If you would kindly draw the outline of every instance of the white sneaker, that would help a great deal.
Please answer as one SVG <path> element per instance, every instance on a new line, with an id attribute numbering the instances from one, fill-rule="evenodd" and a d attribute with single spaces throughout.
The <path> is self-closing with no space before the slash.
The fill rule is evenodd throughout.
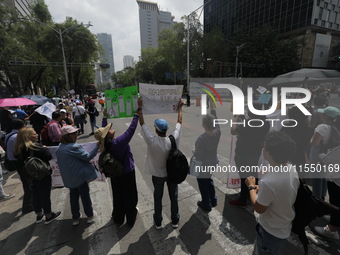
<path id="1" fill-rule="evenodd" d="M 315 231 L 319 234 L 324 236 L 338 240 L 339 239 L 339 235 L 337 231 L 331 231 L 328 226 L 327 224 L 325 227 L 314 227 Z"/>
<path id="2" fill-rule="evenodd" d="M 79 225 L 80 221 L 80 219 L 82 216 L 81 212 L 80 215 L 78 219 L 73 220 L 73 224 L 72 222 L 73 226 L 75 226 Z"/>
<path id="3" fill-rule="evenodd" d="M 160 224 L 161 225 L 157 225 L 154 221 L 155 228 L 158 230 L 162 229 L 162 225 Z"/>
<path id="4" fill-rule="evenodd" d="M 97 212 L 93 210 L 93 216 L 92 217 L 88 217 L 87 220 L 87 224 L 90 224 L 94 222 L 94 218 L 97 216 Z"/>
<path id="5" fill-rule="evenodd" d="M 323 218 L 325 221 L 330 222 L 330 220 L 331 216 L 329 215 L 324 215 Z"/>
<path id="6" fill-rule="evenodd" d="M 0 197 L 0 201 L 5 201 L 14 197 L 16 195 L 14 194 L 5 194 L 1 196 Z"/>

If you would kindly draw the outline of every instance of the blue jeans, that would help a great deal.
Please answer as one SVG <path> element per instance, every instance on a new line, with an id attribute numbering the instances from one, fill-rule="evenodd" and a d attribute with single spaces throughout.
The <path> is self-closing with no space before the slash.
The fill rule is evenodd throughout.
<path id="1" fill-rule="evenodd" d="M 205 209 L 210 210 L 211 210 L 211 208 L 217 205 L 217 198 L 215 192 L 214 183 L 212 179 L 210 178 L 197 178 L 197 180 L 198 184 L 202 199 L 202 204 Z"/>
<path id="2" fill-rule="evenodd" d="M 79 186 L 80 187 L 70 189 L 70 199 L 72 218 L 75 220 L 80 218 L 79 196 L 81 198 L 84 210 L 85 213 L 87 217 L 91 217 L 93 216 L 93 212 L 92 203 L 90 196 L 88 183 L 86 182 Z"/>
<path id="3" fill-rule="evenodd" d="M 96 124 L 96 117 L 94 117 L 93 121 L 91 118 L 90 121 L 92 133 L 94 133 L 94 127 L 96 127 L 98 129 L 99 128 Z"/>
<path id="4" fill-rule="evenodd" d="M 180 217 L 179 213 L 177 212 L 179 211 L 178 204 L 178 185 L 170 182 L 167 182 L 167 177 L 158 177 L 152 176 L 152 180 L 154 187 L 154 208 L 155 212 L 153 216 L 155 221 L 156 225 L 161 225 L 162 219 L 162 200 L 164 189 L 164 185 L 166 181 L 167 183 L 169 196 L 171 201 L 171 219 L 173 223 L 177 223 Z"/>
<path id="5" fill-rule="evenodd" d="M 287 239 L 281 239 L 274 236 L 265 231 L 263 227 L 258 223 L 256 226 L 256 230 L 257 234 L 255 243 L 254 252 L 255 250 L 255 255 L 279 255 L 280 251 L 286 240 Z"/>

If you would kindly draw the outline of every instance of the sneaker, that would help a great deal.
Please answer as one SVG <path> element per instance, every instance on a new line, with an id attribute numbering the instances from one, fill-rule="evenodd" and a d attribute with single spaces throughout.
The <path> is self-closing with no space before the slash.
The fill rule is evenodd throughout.
<path id="1" fill-rule="evenodd" d="M 36 218 L 36 222 L 34 223 L 38 223 L 37 224 L 42 222 L 43 221 L 43 217 L 46 215 L 42 214 L 41 216 L 37 215 Z"/>
<path id="2" fill-rule="evenodd" d="M 2 196 L 0 196 L 0 201 L 5 201 L 10 199 L 14 197 L 16 195 L 14 194 L 5 194 Z"/>
<path id="3" fill-rule="evenodd" d="M 240 200 L 230 200 L 229 203 L 231 206 L 242 208 L 247 207 L 247 203 L 243 202 Z"/>
<path id="4" fill-rule="evenodd" d="M 51 216 L 49 219 L 45 217 L 45 223 L 46 225 L 49 224 L 60 217 L 61 216 L 61 212 L 53 213 L 52 211 Z"/>
<path id="5" fill-rule="evenodd" d="M 323 218 L 325 221 L 330 222 L 330 220 L 331 216 L 329 215 L 324 215 Z"/>
<path id="6" fill-rule="evenodd" d="M 339 239 L 339 235 L 337 231 L 331 231 L 328 226 L 327 224 L 325 227 L 314 227 L 315 231 L 319 234 L 324 236 L 338 240 Z"/>
<path id="7" fill-rule="evenodd" d="M 172 227 L 175 229 L 179 227 L 179 219 L 175 220 L 177 221 L 172 221 Z"/>
<path id="8" fill-rule="evenodd" d="M 87 218 L 87 224 L 90 224 L 94 222 L 94 218 L 97 216 L 97 212 L 93 210 L 93 216 Z"/>
<path id="9" fill-rule="evenodd" d="M 80 221 L 80 219 L 82 216 L 81 212 L 80 215 L 78 219 L 74 219 L 72 225 L 75 226 L 79 225 Z"/>
<path id="10" fill-rule="evenodd" d="M 156 225 L 156 221 L 154 224 L 156 229 L 158 230 L 162 229 L 162 225 L 160 224 L 158 225 L 157 223 Z"/>
<path id="11" fill-rule="evenodd" d="M 209 209 L 203 206 L 203 205 L 202 201 L 198 201 L 197 204 L 197 206 L 203 210 L 203 211 L 208 213 L 212 210 L 210 209 Z"/>

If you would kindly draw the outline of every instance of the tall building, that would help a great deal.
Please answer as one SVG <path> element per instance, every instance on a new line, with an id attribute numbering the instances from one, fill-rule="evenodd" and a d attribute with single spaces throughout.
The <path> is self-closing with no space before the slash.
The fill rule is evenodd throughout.
<path id="1" fill-rule="evenodd" d="M 111 84 L 111 80 L 110 78 L 113 73 L 115 73 L 114 60 L 113 55 L 112 38 L 110 34 L 104 33 L 98 33 L 97 36 L 99 43 L 102 47 L 104 52 L 100 52 L 100 62 L 102 63 L 106 63 L 110 64 L 110 68 L 101 70 L 101 82 L 99 83 L 105 83 L 110 82 Z"/>
<path id="2" fill-rule="evenodd" d="M 123 60 L 124 68 L 129 67 L 127 66 L 132 67 L 134 66 L 134 57 L 130 55 L 125 55 L 123 58 Z"/>
<path id="3" fill-rule="evenodd" d="M 7 6 L 17 10 L 21 16 L 28 17 L 26 16 L 31 16 L 31 13 L 29 4 L 27 0 L 4 0 L 4 4 L 7 5 Z"/>
<path id="4" fill-rule="evenodd" d="M 150 2 L 141 0 L 137 0 L 139 7 L 140 34 L 141 42 L 141 49 L 150 47 L 157 48 L 158 46 L 158 37 L 161 31 L 168 28 L 171 28 L 174 23 L 174 16 L 172 16 L 170 12 L 160 11 L 158 7 L 157 3 Z"/>
<path id="5" fill-rule="evenodd" d="M 217 27 L 222 31 L 226 39 L 231 39 L 236 32 L 238 28 L 243 27 L 249 31 L 267 24 L 274 26 L 282 38 L 294 38 L 302 41 L 300 50 L 301 58 L 301 67 L 327 67 L 329 64 L 329 56 L 331 56 L 333 47 L 340 42 L 340 0 L 273 0 L 269 1 L 261 0 L 213 0 L 208 3 L 209 0 L 203 0 L 207 3 L 204 9 L 204 32 L 208 33 Z"/>

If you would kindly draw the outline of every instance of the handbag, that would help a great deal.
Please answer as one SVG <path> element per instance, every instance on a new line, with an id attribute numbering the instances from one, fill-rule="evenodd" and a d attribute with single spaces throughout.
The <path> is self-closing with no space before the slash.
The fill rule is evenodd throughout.
<path id="1" fill-rule="evenodd" d="M 193 176 L 198 177 L 200 175 L 200 171 L 196 171 L 201 169 L 199 168 L 201 167 L 203 162 L 198 160 L 195 156 L 192 156 L 190 160 L 190 167 L 189 172 L 190 170 L 189 174 Z"/>
<path id="2" fill-rule="evenodd" d="M 80 117 L 83 119 L 86 119 L 86 114 L 84 113 L 85 114 L 81 114 L 77 106 L 75 107 L 77 108 L 79 115 L 80 113 Z"/>

